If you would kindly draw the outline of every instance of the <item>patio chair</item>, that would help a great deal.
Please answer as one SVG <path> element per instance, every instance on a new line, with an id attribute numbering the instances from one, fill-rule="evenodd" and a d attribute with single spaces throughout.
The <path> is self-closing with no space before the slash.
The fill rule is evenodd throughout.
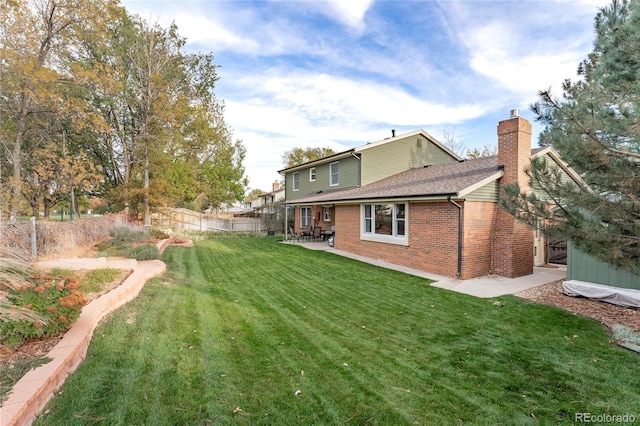
<path id="1" fill-rule="evenodd" d="M 293 227 L 290 226 L 288 227 L 290 238 L 291 236 L 291 240 L 295 242 L 296 240 L 299 241 L 301 236 L 298 233 L 294 232 Z"/>
<path id="2" fill-rule="evenodd" d="M 329 229 L 324 231 L 322 231 L 322 239 L 325 240 L 329 239 L 330 237 L 334 235 L 335 231 L 335 225 L 331 225 Z"/>
<path id="3" fill-rule="evenodd" d="M 322 228 L 318 226 L 319 227 L 314 227 L 312 236 L 313 240 L 313 241 L 317 241 L 321 239 L 322 239 Z"/>

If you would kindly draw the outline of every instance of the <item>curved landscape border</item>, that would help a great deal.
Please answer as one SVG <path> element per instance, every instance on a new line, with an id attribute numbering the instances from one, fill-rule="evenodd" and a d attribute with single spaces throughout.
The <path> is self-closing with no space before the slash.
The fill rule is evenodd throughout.
<path id="1" fill-rule="evenodd" d="M 0 426 L 29 425 L 33 423 L 37 414 L 41 412 L 57 390 L 61 387 L 67 376 L 77 368 L 85 357 L 93 332 L 103 318 L 137 296 L 143 287 L 146 280 L 163 274 L 166 270 L 166 265 L 161 260 L 138 261 L 131 259 L 110 259 L 102 258 L 83 258 L 66 259 L 38 262 L 37 266 L 44 269 L 58 268 L 83 269 L 113 268 L 133 271 L 121 285 L 86 305 L 78 319 L 66 333 L 63 338 L 47 355 L 51 361 L 28 372 L 14 385 L 11 392 L 0 408 Z M 192 241 L 175 240 L 171 238 L 159 242 L 156 246 L 161 254 L 168 245 L 193 246 Z"/>

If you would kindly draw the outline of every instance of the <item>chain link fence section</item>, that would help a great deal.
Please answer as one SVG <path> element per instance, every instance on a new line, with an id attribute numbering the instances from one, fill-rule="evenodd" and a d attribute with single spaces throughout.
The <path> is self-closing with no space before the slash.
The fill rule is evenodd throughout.
<path id="1" fill-rule="evenodd" d="M 12 249 L 27 257 L 36 258 L 57 255 L 71 251 L 81 246 L 95 242 L 107 237 L 112 229 L 129 223 L 125 214 L 111 214 L 109 215 L 92 217 L 63 222 L 48 220 L 37 220 L 33 218 L 29 220 L 18 220 L 11 223 L 4 222 L 0 223 L 0 247 Z"/>

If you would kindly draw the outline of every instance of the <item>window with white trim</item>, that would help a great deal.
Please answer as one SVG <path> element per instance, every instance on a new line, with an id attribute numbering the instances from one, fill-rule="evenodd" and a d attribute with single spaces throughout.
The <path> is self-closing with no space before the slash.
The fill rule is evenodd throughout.
<path id="1" fill-rule="evenodd" d="M 363 234 L 377 235 L 402 238 L 406 238 L 406 203 L 387 203 L 383 204 L 363 204 L 363 222 L 362 226 Z"/>
<path id="2" fill-rule="evenodd" d="M 309 170 L 309 181 L 311 182 L 315 182 L 316 180 L 316 168 L 314 167 Z"/>
<path id="3" fill-rule="evenodd" d="M 300 226 L 303 227 L 310 227 L 311 225 L 311 207 L 300 207 Z"/>
<path id="4" fill-rule="evenodd" d="M 339 162 L 335 162 L 330 164 L 330 186 L 335 186 L 339 185 L 339 166 L 338 168 Z"/>
<path id="5" fill-rule="evenodd" d="M 329 222 L 331 221 L 330 214 L 330 208 L 328 207 L 323 207 L 323 221 L 325 222 Z"/>
<path id="6" fill-rule="evenodd" d="M 294 172 L 292 177 L 293 181 L 293 191 L 298 191 L 299 189 L 299 172 Z"/>

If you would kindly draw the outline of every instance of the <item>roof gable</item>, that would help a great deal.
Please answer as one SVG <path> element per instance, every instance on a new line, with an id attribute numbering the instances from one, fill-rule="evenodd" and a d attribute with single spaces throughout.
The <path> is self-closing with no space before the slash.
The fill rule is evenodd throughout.
<path id="1" fill-rule="evenodd" d="M 305 169 L 355 155 L 372 148 L 378 147 L 385 144 L 388 144 L 416 136 L 421 136 L 444 152 L 447 155 L 456 160 L 461 160 L 461 158 L 455 154 L 427 132 L 421 129 L 402 134 L 389 138 L 366 144 L 344 151 L 337 153 L 318 159 L 297 165 L 277 171 L 281 174 L 284 174 Z"/>
<path id="2" fill-rule="evenodd" d="M 551 147 L 543 147 L 532 150 L 532 158 L 538 158 L 542 157 L 546 155 L 554 161 L 567 175 L 571 179 L 579 186 L 588 190 L 588 191 L 592 191 L 588 185 L 572 167 L 565 161 L 561 158 L 559 153 L 555 149 Z"/>
<path id="3" fill-rule="evenodd" d="M 418 136 L 421 136 L 431 143 L 456 160 L 461 160 L 461 158 L 447 148 L 435 138 L 425 131 L 421 129 L 410 132 L 402 134 L 389 138 L 384 139 L 376 142 L 366 144 L 355 148 L 354 151 L 357 153 L 385 144 L 393 143 L 399 140 L 410 138 Z"/>

